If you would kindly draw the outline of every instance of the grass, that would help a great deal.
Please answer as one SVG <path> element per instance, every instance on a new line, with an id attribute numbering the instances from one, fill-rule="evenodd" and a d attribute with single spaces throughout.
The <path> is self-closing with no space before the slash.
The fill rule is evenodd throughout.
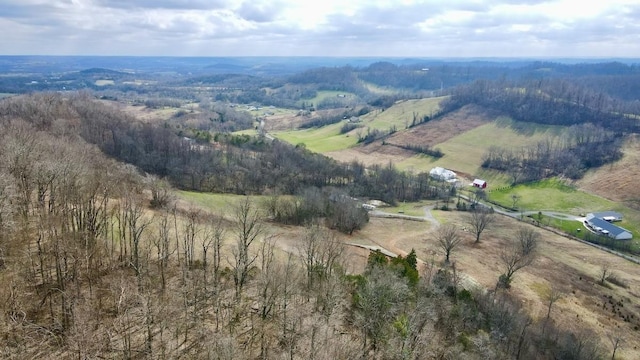
<path id="1" fill-rule="evenodd" d="M 481 166 L 483 155 L 493 146 L 497 146 L 503 148 L 515 149 L 524 147 L 529 145 L 533 145 L 546 138 L 555 136 L 556 132 L 548 127 L 538 126 L 522 126 L 527 129 L 520 131 L 517 127 L 509 126 L 505 126 L 503 122 L 497 121 L 475 128 L 440 144 L 434 147 L 441 149 L 445 156 L 430 164 L 431 167 L 439 166 L 455 170 L 474 175 L 478 174 L 482 171 Z"/>
<path id="2" fill-rule="evenodd" d="M 601 197 L 577 190 L 573 187 L 568 185 L 563 181 L 556 178 L 552 178 L 534 182 L 517 185 L 513 187 L 508 187 L 492 190 L 488 193 L 489 199 L 500 204 L 508 207 L 512 206 L 512 195 L 518 195 L 520 198 L 516 206 L 521 209 L 543 210 L 563 212 L 576 215 L 589 212 L 609 210 L 620 208 L 619 204 Z"/>
<path id="3" fill-rule="evenodd" d="M 589 230 L 580 222 L 569 219 L 560 219 L 539 214 L 534 214 L 529 217 L 543 226 L 548 226 L 559 230 L 565 233 L 576 237 L 585 240 L 587 234 L 590 234 Z M 616 222 L 615 225 L 620 226 L 632 232 L 634 238 L 630 240 L 624 240 L 630 244 L 633 251 L 637 251 L 640 247 L 640 239 L 637 238 L 638 232 L 638 228 L 631 228 L 635 225 L 628 221 L 623 221 L 621 222 Z"/>
<path id="4" fill-rule="evenodd" d="M 320 128 L 315 128 L 282 132 L 270 133 L 274 136 L 281 140 L 283 140 L 295 145 L 302 143 L 310 150 L 315 152 L 322 153 L 346 149 L 357 144 L 357 136 L 346 134 L 340 134 L 340 128 L 344 125 L 341 121 L 340 123 L 330 125 Z"/>
<path id="5" fill-rule="evenodd" d="M 9 97 L 13 96 L 16 94 L 6 93 L 0 93 L 0 99 L 6 98 Z"/>
<path id="6" fill-rule="evenodd" d="M 96 86 L 102 86 L 113 85 L 115 84 L 114 80 L 96 80 L 95 83 Z"/>
<path id="7" fill-rule="evenodd" d="M 341 91 L 320 90 L 322 91 L 318 91 L 315 97 L 298 101 L 297 106 L 301 106 L 303 101 L 307 104 L 311 103 L 315 106 L 326 99 L 331 98 L 335 98 L 338 100 L 346 100 L 353 99 L 357 96 L 352 93 Z M 346 96 L 343 98 L 338 98 L 337 96 L 341 94 Z"/>
<path id="8" fill-rule="evenodd" d="M 362 82 L 362 85 L 368 90 L 373 93 L 381 95 L 390 95 L 394 94 L 398 92 L 397 90 L 391 88 L 391 89 L 383 87 L 381 87 L 372 83 L 366 82 Z"/>
<path id="9" fill-rule="evenodd" d="M 394 126 L 399 130 L 404 129 L 413 122 L 414 113 L 419 118 L 426 116 L 430 116 L 438 111 L 440 103 L 445 97 L 438 97 L 436 98 L 429 98 L 403 101 L 395 104 L 391 107 L 383 111 L 376 111 L 362 116 L 361 119 L 364 125 L 372 129 L 387 130 Z"/>
<path id="10" fill-rule="evenodd" d="M 306 129 L 272 133 L 272 135 L 280 139 L 295 145 L 302 143 L 311 151 L 322 153 L 341 150 L 349 148 L 357 144 L 358 132 L 366 133 L 366 127 L 385 131 L 394 126 L 398 129 L 404 129 L 406 124 L 411 123 L 414 111 L 419 116 L 429 115 L 436 111 L 442 98 L 426 98 L 428 99 L 409 100 L 401 102 L 382 112 L 378 111 L 370 113 L 361 117 L 362 123 L 364 127 L 354 130 L 348 134 L 340 134 L 340 129 L 344 125 L 342 122 L 318 128 Z M 338 94 L 348 94 L 343 92 L 331 91 L 320 91 L 318 97 L 321 93 L 325 96 L 335 96 Z"/>
<path id="11" fill-rule="evenodd" d="M 195 192 L 191 191 L 177 191 L 177 195 L 181 199 L 210 211 L 223 215 L 229 211 L 230 207 L 238 201 L 242 200 L 244 197 L 243 195 L 208 193 Z M 263 197 L 264 196 L 250 196 L 251 199 L 255 201 L 257 206 Z"/>
<path id="12" fill-rule="evenodd" d="M 578 216 L 587 213 L 611 210 L 623 213 L 624 220 L 615 224 L 632 232 L 634 236 L 633 242 L 635 246 L 640 246 L 640 223 L 637 222 L 638 212 L 619 203 L 585 192 L 576 189 L 557 179 L 553 178 L 532 183 L 518 185 L 514 187 L 506 187 L 498 190 L 494 190 L 488 193 L 490 200 L 505 206 L 512 206 L 512 197 L 513 193 L 521 197 L 516 206 L 523 211 L 531 210 L 536 211 L 555 211 Z M 570 234 L 579 235 L 575 229 L 584 227 L 579 223 L 571 220 L 564 220 L 542 216 L 541 223 L 560 229 Z M 538 215 L 531 215 L 537 220 Z"/>
<path id="13" fill-rule="evenodd" d="M 380 208 L 379 210 L 389 213 L 398 213 L 411 216 L 419 216 L 421 217 L 425 215 L 424 207 L 432 203 L 432 201 L 422 201 L 418 202 L 400 203 L 394 207 L 388 207 Z"/>

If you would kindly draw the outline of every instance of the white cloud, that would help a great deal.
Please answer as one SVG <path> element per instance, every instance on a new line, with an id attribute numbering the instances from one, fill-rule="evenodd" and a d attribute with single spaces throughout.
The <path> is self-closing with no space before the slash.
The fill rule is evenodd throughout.
<path id="1" fill-rule="evenodd" d="M 394 1 L 336 0 L 308 1 L 278 0 L 1 0 L 3 4 L 0 13 L 0 25 L 11 30 L 0 39 L 0 48 L 6 54 L 186 55 L 211 56 L 241 55 L 404 56 L 617 56 L 640 57 L 640 4 L 635 0 L 620 0 L 592 3 L 576 0 L 452 0 L 446 1 L 402 0 Z"/>

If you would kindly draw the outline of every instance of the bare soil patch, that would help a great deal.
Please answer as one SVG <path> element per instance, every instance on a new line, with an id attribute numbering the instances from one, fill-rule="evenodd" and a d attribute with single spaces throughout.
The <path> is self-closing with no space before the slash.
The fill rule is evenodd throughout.
<path id="1" fill-rule="evenodd" d="M 476 105 L 466 105 L 460 109 L 450 113 L 437 120 L 430 121 L 407 130 L 398 132 L 388 138 L 387 142 L 394 144 L 407 145 L 425 145 L 433 147 L 439 144 L 470 130 L 494 120 L 498 113 Z"/>
<path id="2" fill-rule="evenodd" d="M 376 141 L 370 144 L 343 150 L 330 152 L 324 154 L 340 161 L 350 161 L 357 160 L 368 166 L 376 164 L 385 165 L 390 162 L 397 163 L 416 155 L 416 153 L 393 145 L 418 145 L 435 147 L 439 144 L 493 120 L 499 114 L 475 105 L 467 105 L 460 109 L 444 116 L 440 119 L 427 122 L 410 129 L 399 131 L 385 140 L 388 145 L 383 145 L 381 141 Z"/>
<path id="3" fill-rule="evenodd" d="M 329 109 L 325 110 L 319 110 L 305 114 L 294 112 L 290 114 L 271 115 L 266 117 L 265 122 L 265 129 L 268 131 L 285 131 L 297 129 L 301 125 L 310 121 L 324 117 L 341 116 L 344 112 L 345 109 Z"/>

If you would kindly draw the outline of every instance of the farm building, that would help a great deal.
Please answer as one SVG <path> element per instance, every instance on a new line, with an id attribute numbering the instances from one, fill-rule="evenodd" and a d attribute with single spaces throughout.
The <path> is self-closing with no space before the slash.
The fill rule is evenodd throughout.
<path id="1" fill-rule="evenodd" d="M 485 189 L 487 186 L 487 182 L 484 180 L 479 179 L 475 179 L 472 184 L 473 186 L 481 189 Z"/>
<path id="2" fill-rule="evenodd" d="M 432 169 L 431 169 L 429 173 L 432 178 L 445 181 L 452 181 L 456 179 L 457 175 L 456 173 L 450 170 L 440 167 L 436 167 Z"/>
<path id="3" fill-rule="evenodd" d="M 595 232 L 599 233 L 617 240 L 627 240 L 632 239 L 632 233 L 624 228 L 612 224 L 611 221 L 618 221 L 622 219 L 622 215 L 616 213 L 610 214 L 614 212 L 602 213 L 588 214 L 585 221 L 585 225 Z M 608 220 L 610 219 L 619 219 L 617 220 Z"/>
<path id="4" fill-rule="evenodd" d="M 623 215 L 617 212 L 611 211 L 604 211 L 606 212 L 601 212 L 589 214 L 586 216 L 592 215 L 592 217 L 594 217 L 602 219 L 609 222 L 621 221 L 623 217 Z"/>

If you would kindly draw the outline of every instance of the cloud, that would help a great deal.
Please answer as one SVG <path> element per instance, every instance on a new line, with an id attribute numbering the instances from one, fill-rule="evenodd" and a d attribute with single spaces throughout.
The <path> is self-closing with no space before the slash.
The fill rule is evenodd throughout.
<path id="1" fill-rule="evenodd" d="M 120 9 L 165 9 L 198 10 L 206 10 L 226 8 L 228 5 L 229 1 L 223 0 L 98 0 L 96 4 L 100 7 Z"/>
<path id="2" fill-rule="evenodd" d="M 0 15 L 0 25 L 11 30 L 10 35 L 0 38 L 0 48 L 7 54 L 32 53 L 128 55 L 172 55 L 225 56 L 229 55 L 416 56 L 640 56 L 640 5 L 634 0 L 614 0 L 586 5 L 580 0 L 454 0 L 442 1 L 420 0 L 324 0 L 320 1 L 260 0 L 5 0 Z"/>

